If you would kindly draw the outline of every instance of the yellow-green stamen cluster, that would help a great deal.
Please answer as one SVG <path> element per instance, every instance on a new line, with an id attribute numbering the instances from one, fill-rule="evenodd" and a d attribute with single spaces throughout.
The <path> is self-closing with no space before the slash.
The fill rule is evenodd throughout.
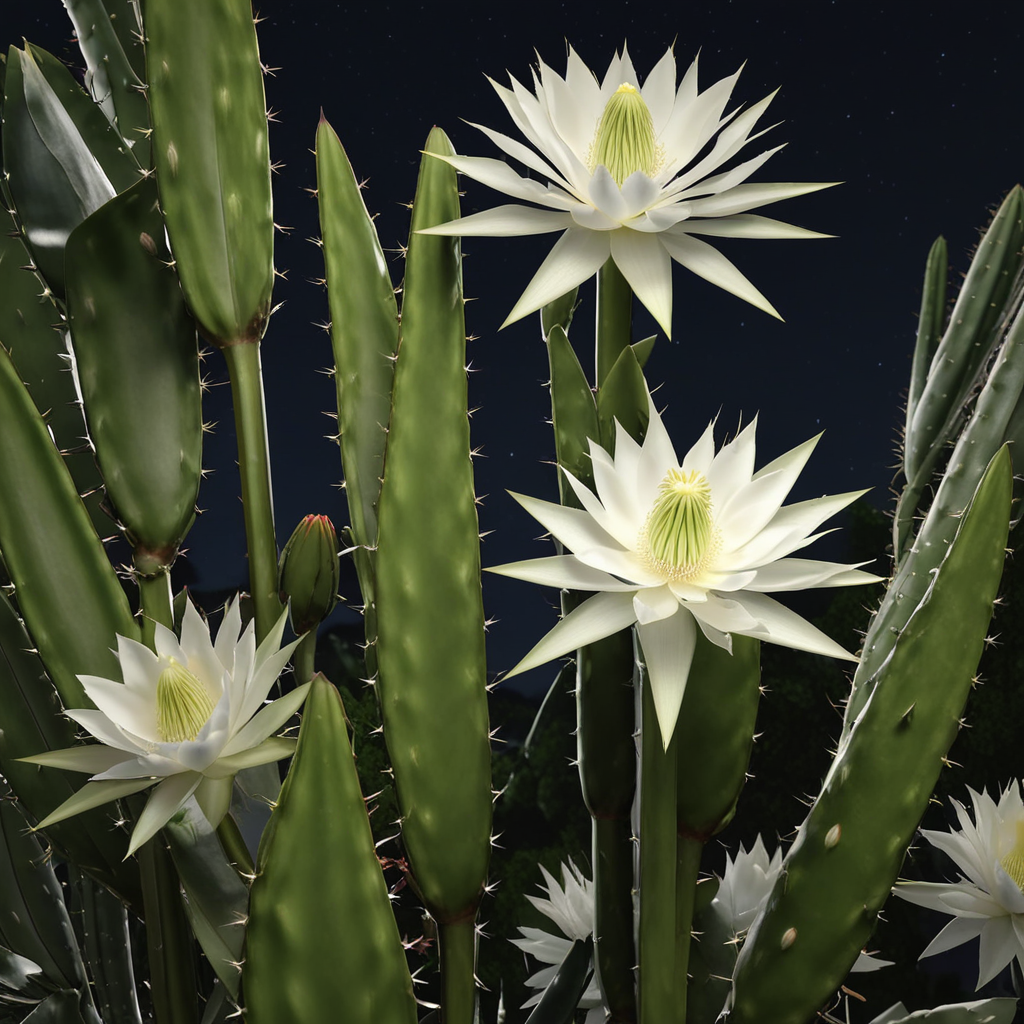
<path id="1" fill-rule="evenodd" d="M 682 579 L 697 571 L 712 547 L 714 533 L 710 484 L 705 476 L 697 471 L 684 472 L 680 469 L 671 469 L 659 486 L 659 493 L 645 523 L 643 540 L 650 568 L 674 579 Z"/>
<path id="2" fill-rule="evenodd" d="M 604 165 L 620 187 L 629 176 L 638 171 L 653 177 L 657 166 L 657 146 L 652 116 L 639 91 L 628 83 L 623 83 L 606 103 L 591 150 L 590 170 L 595 170 L 598 165 Z"/>
<path id="3" fill-rule="evenodd" d="M 193 673 L 171 657 L 157 681 L 157 727 L 163 742 L 194 741 L 214 710 L 214 705 L 204 685 Z"/>
<path id="4" fill-rule="evenodd" d="M 1008 875 L 1013 881 L 1024 894 L 1024 821 L 1017 821 L 1016 826 L 1016 840 L 1012 850 L 999 862 Z"/>

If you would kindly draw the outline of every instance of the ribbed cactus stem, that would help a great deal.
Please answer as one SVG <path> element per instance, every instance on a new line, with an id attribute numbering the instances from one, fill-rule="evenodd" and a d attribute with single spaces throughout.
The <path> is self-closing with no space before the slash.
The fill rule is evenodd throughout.
<path id="1" fill-rule="evenodd" d="M 223 349 L 230 375 L 236 426 L 243 506 L 248 550 L 251 594 L 254 602 L 257 640 L 261 641 L 274 625 L 281 611 L 278 589 L 278 555 L 275 535 L 264 397 L 258 344 L 236 344 Z"/>
<path id="2" fill-rule="evenodd" d="M 679 1022 L 686 1021 L 687 993 L 688 985 L 687 981 L 696 886 L 704 843 L 700 839 L 679 836 L 677 842 L 675 887 L 676 891 L 676 920 L 675 965 L 676 990 L 675 1011 Z"/>

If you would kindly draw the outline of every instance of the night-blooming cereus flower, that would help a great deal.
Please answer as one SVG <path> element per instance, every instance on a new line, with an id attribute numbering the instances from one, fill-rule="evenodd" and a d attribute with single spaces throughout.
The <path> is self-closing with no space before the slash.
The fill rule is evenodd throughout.
<path id="1" fill-rule="evenodd" d="M 475 125 L 507 155 L 548 180 L 548 184 L 518 175 L 503 159 L 462 156 L 439 157 L 473 179 L 535 206 L 503 205 L 429 229 L 428 234 L 507 236 L 563 232 L 506 320 L 506 325 L 546 305 L 591 277 L 611 257 L 634 292 L 670 337 L 672 316 L 672 261 L 777 317 L 773 306 L 715 247 L 695 236 L 754 238 L 819 238 L 828 236 L 747 212 L 758 207 L 827 187 L 832 183 L 752 183 L 746 182 L 781 146 L 722 170 L 745 145 L 769 129 L 753 130 L 775 93 L 746 109 L 725 111 L 740 71 L 698 93 L 696 59 L 677 88 L 674 54 L 668 49 L 641 85 L 625 47 L 615 55 L 601 83 L 570 47 L 564 80 L 541 60 L 533 76 L 534 94 L 512 77 L 510 89 L 491 82 L 520 132 L 533 148 L 482 125 Z"/>
<path id="2" fill-rule="evenodd" d="M 980 936 L 978 989 L 995 977 L 1015 956 L 1024 970 L 1024 811 L 1019 786 L 1015 779 L 1001 794 L 998 803 L 984 791 L 980 794 L 969 789 L 973 804 L 974 821 L 960 802 L 952 800 L 962 831 L 921 831 L 921 835 L 955 862 L 962 875 L 956 882 L 899 881 L 893 888 L 894 894 L 910 902 L 953 917 L 924 950 L 921 958 L 943 952 Z"/>
<path id="3" fill-rule="evenodd" d="M 86 675 L 78 676 L 95 709 L 70 709 L 65 713 L 101 742 L 25 757 L 31 763 L 89 773 L 92 780 L 38 824 L 40 829 L 102 804 L 155 786 L 130 838 L 129 855 L 150 838 L 194 795 L 211 824 L 218 825 L 227 810 L 235 772 L 291 755 L 296 740 L 272 735 L 298 710 L 308 690 L 308 683 L 273 701 L 266 700 L 297 642 L 280 647 L 287 611 L 257 649 L 252 621 L 242 633 L 238 600 L 228 607 L 214 643 L 208 627 L 190 600 L 186 602 L 180 640 L 162 624 L 155 624 L 155 653 L 136 641 L 117 635 L 117 653 L 124 682 Z"/>
<path id="4" fill-rule="evenodd" d="M 770 859 L 760 834 L 749 851 L 741 846 L 734 858 L 726 854 L 726 866 L 716 894 L 710 906 L 710 911 L 717 916 L 735 938 L 742 938 L 763 909 L 781 872 L 783 857 L 781 846 Z M 869 972 L 891 965 L 892 961 L 881 960 L 862 951 L 850 971 L 857 972 Z"/>
<path id="5" fill-rule="evenodd" d="M 865 492 L 859 491 L 781 506 L 819 438 L 813 438 L 754 473 L 756 419 L 716 454 L 712 423 L 680 463 L 657 409 L 649 398 L 649 424 L 642 448 L 619 425 L 614 457 L 591 440 L 590 449 L 596 493 L 565 472 L 582 508 L 575 509 L 524 496 L 512 494 L 571 553 L 505 564 L 489 571 L 544 585 L 597 593 L 563 618 L 508 675 L 516 675 L 637 623 L 663 742 L 668 747 L 682 700 L 699 628 L 716 645 L 731 651 L 731 633 L 847 660 L 858 660 L 809 623 L 768 596 L 771 592 L 870 583 L 879 579 L 850 565 L 785 557 L 823 535 L 811 531 Z"/>
<path id="6" fill-rule="evenodd" d="M 526 896 L 535 908 L 554 922 L 562 934 L 558 936 L 539 928 L 518 927 L 522 938 L 511 940 L 517 947 L 549 966 L 527 978 L 525 985 L 539 990 L 523 1005 L 523 1009 L 537 1005 L 574 942 L 589 939 L 594 931 L 594 904 L 593 885 L 570 860 L 568 864 L 562 864 L 562 886 L 544 867 L 539 866 L 546 883 L 543 887 L 548 898 Z M 578 1005 L 588 1011 L 586 1024 L 603 1024 L 607 1015 L 596 976 L 592 976 Z"/>

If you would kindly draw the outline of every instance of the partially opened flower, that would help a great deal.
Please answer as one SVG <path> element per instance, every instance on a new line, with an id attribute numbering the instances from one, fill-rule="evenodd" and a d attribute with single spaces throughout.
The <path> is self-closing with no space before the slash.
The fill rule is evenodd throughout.
<path id="1" fill-rule="evenodd" d="M 547 894 L 547 899 L 531 896 L 526 897 L 538 910 L 553 921 L 562 935 L 556 935 L 539 928 L 518 927 L 522 938 L 511 940 L 517 947 L 549 966 L 527 978 L 525 985 L 540 990 L 523 1004 L 524 1009 L 538 1004 L 574 942 L 591 938 L 594 928 L 594 904 L 593 885 L 570 860 L 568 864 L 562 864 L 562 886 L 544 867 L 540 866 L 546 884 L 542 887 Z M 585 1024 L 603 1024 L 606 1014 L 597 977 L 592 976 L 579 1002 L 579 1007 L 589 1009 Z"/>
<path id="2" fill-rule="evenodd" d="M 729 933 L 739 940 L 744 936 L 763 909 L 781 872 L 783 859 L 781 846 L 776 848 L 774 855 L 769 858 L 763 839 L 759 834 L 749 852 L 742 845 L 734 857 L 726 856 L 726 866 L 716 894 L 710 905 L 710 911 L 720 919 Z M 862 951 L 851 969 L 852 972 L 870 972 L 892 965 L 893 961 L 886 961 Z"/>
<path id="3" fill-rule="evenodd" d="M 273 736 L 303 703 L 308 683 L 269 703 L 267 697 L 297 642 L 280 647 L 287 612 L 257 649 L 252 621 L 242 633 L 238 600 L 228 606 L 214 644 L 206 623 L 189 600 L 186 604 L 180 639 L 158 622 L 155 627 L 156 652 L 132 639 L 117 636 L 117 653 L 124 682 L 86 675 L 78 676 L 95 709 L 70 709 L 65 713 L 101 742 L 25 757 L 24 761 L 91 774 L 91 780 L 40 823 L 40 828 L 116 799 L 155 786 L 130 838 L 129 854 L 153 836 L 194 794 L 210 823 L 217 826 L 227 810 L 234 774 L 242 769 L 287 757 L 294 750 L 295 740 Z"/>
<path id="4" fill-rule="evenodd" d="M 974 821 L 960 802 L 952 800 L 961 829 L 951 832 L 922 830 L 920 834 L 954 861 L 961 873 L 957 882 L 899 881 L 893 889 L 894 894 L 910 902 L 953 917 L 924 950 L 921 957 L 936 955 L 980 936 L 978 989 L 995 977 L 1015 956 L 1024 970 L 1024 811 L 1019 786 L 1015 779 L 1001 794 L 997 804 L 987 793 L 968 789 L 973 803 Z"/>
<path id="5" fill-rule="evenodd" d="M 564 80 L 541 60 L 533 76 L 534 94 L 512 77 L 510 89 L 491 82 L 529 146 L 482 125 L 475 125 L 507 155 L 548 180 L 547 184 L 518 175 L 503 159 L 461 156 L 443 157 L 461 173 L 533 206 L 503 205 L 429 229 L 434 234 L 501 236 L 564 232 L 507 318 L 506 325 L 544 306 L 593 276 L 610 257 L 639 299 L 671 336 L 672 261 L 777 317 L 770 303 L 727 258 L 698 236 L 752 238 L 820 238 L 829 236 L 749 213 L 757 207 L 828 187 L 831 183 L 750 183 L 746 182 L 781 146 L 724 169 L 746 144 L 769 130 L 753 131 L 775 93 L 746 109 L 725 111 L 740 71 L 698 93 L 696 59 L 677 88 L 674 56 L 669 49 L 641 84 L 626 49 L 615 55 L 601 83 L 570 47 Z"/>
<path id="6" fill-rule="evenodd" d="M 859 491 L 781 506 L 819 439 L 813 438 L 754 473 L 755 420 L 715 454 L 713 422 L 680 462 L 654 403 L 649 399 L 649 424 L 642 448 L 618 426 L 614 458 L 591 440 L 590 447 L 596 494 L 566 471 L 582 510 L 519 495 L 512 495 L 571 553 L 496 566 L 489 571 L 549 586 L 598 592 L 562 619 L 509 674 L 515 675 L 636 624 L 651 682 L 652 694 L 665 746 L 670 741 L 682 699 L 699 628 L 716 645 L 730 651 L 732 632 L 797 649 L 855 661 L 854 657 L 812 625 L 768 596 L 771 592 L 868 583 L 879 579 L 852 566 L 787 556 L 823 535 L 812 532 L 825 520 L 865 492 Z"/>

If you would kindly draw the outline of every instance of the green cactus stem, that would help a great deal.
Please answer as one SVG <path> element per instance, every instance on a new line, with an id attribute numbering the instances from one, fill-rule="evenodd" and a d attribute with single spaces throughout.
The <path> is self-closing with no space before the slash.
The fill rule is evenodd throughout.
<path id="1" fill-rule="evenodd" d="M 236 427 L 243 506 L 249 559 L 250 589 L 255 608 L 256 634 L 258 643 L 269 633 L 281 612 L 278 584 L 278 554 L 275 537 L 272 492 L 259 345 L 239 344 L 223 349 L 230 375 Z"/>
<path id="2" fill-rule="evenodd" d="M 616 1021 L 636 1021 L 634 969 L 636 955 L 633 934 L 633 846 L 630 816 L 635 790 L 636 751 L 634 742 L 633 647 L 631 631 L 627 630 L 577 651 L 577 757 L 584 801 L 592 816 L 592 855 L 595 901 L 595 958 L 605 1000 Z M 547 336 L 553 426 L 557 464 L 591 487 L 593 482 L 588 439 L 601 439 L 601 425 L 594 396 L 562 326 L 554 325 Z M 563 474 L 558 474 L 561 503 L 578 508 L 579 502 Z M 565 591 L 562 595 L 562 613 L 567 614 L 578 604 L 578 595 Z"/>
<path id="3" fill-rule="evenodd" d="M 636 655 L 640 678 L 641 727 L 640 733 L 639 940 L 639 1024 L 670 1024 L 685 1021 L 685 1005 L 677 1016 L 678 983 L 676 977 L 676 959 L 678 955 L 676 916 L 677 843 L 675 827 L 677 739 L 673 736 L 667 748 L 663 746 L 642 651 L 636 640 Z"/>
<path id="4" fill-rule="evenodd" d="M 877 915 L 899 873 L 907 847 L 930 798 L 946 754 L 960 727 L 960 718 L 982 650 L 1003 565 L 1012 490 L 1011 460 L 1005 446 L 991 461 L 946 556 L 879 673 L 878 682 L 838 750 L 818 796 L 784 860 L 779 880 L 740 951 L 733 979 L 728 1024 L 806 1024 L 839 987 L 873 929 Z"/>
<path id="5" fill-rule="evenodd" d="M 258 852 L 258 874 L 252 885 L 243 979 L 248 1020 L 255 1024 L 281 1024 L 287 1020 L 309 1024 L 416 1024 L 416 1006 L 405 956 L 379 864 L 352 753 L 343 705 L 337 690 L 321 675 L 316 675 L 307 698 L 294 759 Z"/>

